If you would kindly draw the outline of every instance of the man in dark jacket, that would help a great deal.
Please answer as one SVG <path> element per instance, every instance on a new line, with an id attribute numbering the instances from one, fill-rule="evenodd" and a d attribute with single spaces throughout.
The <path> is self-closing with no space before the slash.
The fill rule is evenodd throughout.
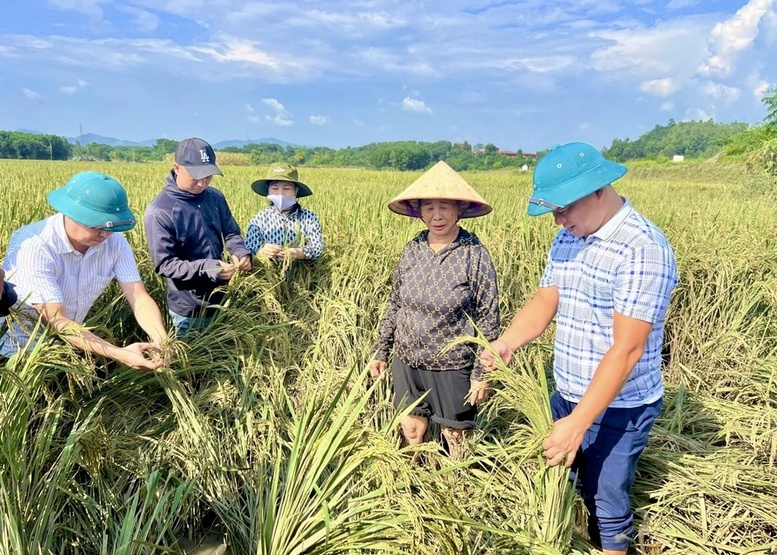
<path id="1" fill-rule="evenodd" d="M 149 205 L 145 213 L 144 223 L 151 256 L 157 273 L 165 278 L 168 289 L 167 296 L 168 308 L 178 337 L 182 337 L 189 329 L 206 327 L 216 310 L 214 306 L 222 301 L 223 293 L 214 290 L 228 281 L 236 270 L 251 270 L 251 257 L 222 192 L 209 186 L 214 175 L 223 175 L 215 163 L 216 157 L 211 145 L 199 138 L 189 138 L 180 142 L 175 152 L 175 162 L 162 190 Z M 222 260 L 224 246 L 230 255 L 230 263 Z"/>

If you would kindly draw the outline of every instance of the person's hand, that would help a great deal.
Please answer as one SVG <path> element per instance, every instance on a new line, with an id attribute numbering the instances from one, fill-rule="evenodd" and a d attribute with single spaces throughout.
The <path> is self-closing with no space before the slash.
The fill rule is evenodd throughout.
<path id="1" fill-rule="evenodd" d="M 573 414 L 555 421 L 550 436 L 544 440 L 542 444 L 543 454 L 546 457 L 548 466 L 555 466 L 565 461 L 565 466 L 570 468 L 582 443 L 583 438 L 587 428 L 578 424 L 575 420 Z"/>
<path id="2" fill-rule="evenodd" d="M 166 357 L 161 356 L 147 358 L 146 354 L 152 352 L 159 353 L 160 349 L 159 346 L 153 343 L 137 342 L 126 346 L 121 349 L 122 353 L 120 361 L 133 368 L 148 370 L 156 370 L 167 363 Z"/>
<path id="3" fill-rule="evenodd" d="M 506 365 L 508 365 L 514 353 L 503 339 L 497 339 L 490 343 L 492 348 L 497 353 L 504 363 Z M 481 354 L 479 360 L 485 371 L 489 371 L 494 370 L 496 366 L 494 356 L 490 349 L 484 349 Z"/>
<path id="4" fill-rule="evenodd" d="M 287 250 L 281 250 L 277 255 L 279 259 L 285 259 L 288 252 L 289 259 L 294 260 L 302 260 L 306 258 L 301 248 L 291 248 Z"/>
<path id="5" fill-rule="evenodd" d="M 238 270 L 247 271 L 251 270 L 251 255 L 246 255 L 242 258 L 239 258 L 235 255 L 231 255 L 232 265 Z"/>
<path id="6" fill-rule="evenodd" d="M 388 375 L 386 371 L 387 369 L 387 365 L 386 361 L 378 360 L 372 360 L 369 365 L 370 374 L 373 378 L 380 379 L 385 379 Z"/>
<path id="7" fill-rule="evenodd" d="M 257 253 L 257 255 L 264 258 L 271 259 L 281 256 L 283 251 L 283 247 L 279 245 L 270 243 L 265 243 L 262 247 Z"/>
<path id="8" fill-rule="evenodd" d="M 221 269 L 217 275 L 219 279 L 227 281 L 231 278 L 235 271 L 236 267 L 232 262 L 228 263 L 223 261 L 219 261 Z"/>
<path id="9" fill-rule="evenodd" d="M 471 386 L 466 400 L 472 405 L 477 405 L 486 400 L 491 392 L 491 388 L 486 380 L 479 380 L 471 377 L 470 382 Z"/>
<path id="10" fill-rule="evenodd" d="M 157 341 L 153 341 L 154 349 L 149 349 L 146 354 L 150 354 L 153 361 L 161 360 L 164 365 L 168 365 L 175 355 L 175 350 L 173 344 L 173 342 L 170 338 L 166 337 L 164 339 Z"/>

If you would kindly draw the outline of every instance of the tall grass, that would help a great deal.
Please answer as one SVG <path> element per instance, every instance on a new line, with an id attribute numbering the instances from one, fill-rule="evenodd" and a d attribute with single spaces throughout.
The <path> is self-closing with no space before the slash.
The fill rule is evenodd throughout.
<path id="1" fill-rule="evenodd" d="M 385 203 L 420 174 L 301 168 L 301 175 L 316 193 L 302 202 L 322 218 L 327 251 L 316 264 L 295 264 L 287 280 L 281 267 L 263 263 L 231 280 L 221 313 L 207 331 L 191 335 L 165 370 L 147 374 L 80 353 L 46 336 L 0 368 L 0 553 L 177 553 L 207 534 L 221 536 L 234 553 L 420 553 L 424 554 L 587 553 L 591 549 L 581 533 L 585 514 L 568 483 L 565 469 L 545 467 L 538 444 L 551 425 L 548 403 L 551 329 L 494 377 L 496 391 L 478 415 L 479 431 L 462 463 L 450 461 L 436 442 L 401 450 L 388 382 L 372 383 L 365 375 L 396 262 L 404 243 L 422 228 L 418 222 L 389 213 Z M 664 407 L 639 466 L 632 504 L 637 508 L 637 553 L 777 553 L 777 340 L 777 235 L 771 205 L 749 190 L 744 171 L 701 165 L 636 168 L 618 186 L 639 210 L 664 228 L 677 254 L 681 277 L 668 317 Z M 535 290 L 555 229 L 550 218 L 529 219 L 524 213 L 530 186 L 527 174 L 493 172 L 463 174 L 497 210 L 485 218 L 462 222 L 487 244 L 497 268 L 504 325 Z M 14 228 L 50 214 L 44 196 L 79 170 L 105 171 L 125 184 L 137 218 L 163 184 L 168 165 L 1 162 L 0 254 Z M 143 337 L 117 287 L 112 287 L 96 304 L 88 322 L 102 336 L 123 343 Z M 242 228 L 266 203 L 249 189 L 264 168 L 225 166 L 225 178 L 217 180 Z M 164 306 L 164 283 L 152 271 L 141 224 L 127 234 L 149 292 Z"/>

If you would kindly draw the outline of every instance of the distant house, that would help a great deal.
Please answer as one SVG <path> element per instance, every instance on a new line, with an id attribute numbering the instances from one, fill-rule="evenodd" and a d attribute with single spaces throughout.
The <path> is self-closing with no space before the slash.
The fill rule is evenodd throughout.
<path id="1" fill-rule="evenodd" d="M 672 161 L 677 163 L 682 162 L 684 162 L 684 155 L 674 155 L 672 159 Z"/>
<path id="2" fill-rule="evenodd" d="M 496 147 L 496 153 L 503 155 L 509 158 L 518 158 L 519 152 L 515 151 L 510 151 L 502 150 Z M 476 155 L 483 155 L 487 153 L 487 150 L 482 145 L 472 146 L 472 153 Z M 537 155 L 538 154 L 534 153 L 520 152 L 521 156 L 527 159 L 536 159 Z M 463 143 L 459 143 L 456 145 L 462 147 Z"/>

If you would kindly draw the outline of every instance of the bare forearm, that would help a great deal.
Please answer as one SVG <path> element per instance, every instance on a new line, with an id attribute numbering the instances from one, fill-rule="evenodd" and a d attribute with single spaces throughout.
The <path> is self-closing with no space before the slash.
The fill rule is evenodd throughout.
<path id="1" fill-rule="evenodd" d="M 639 357 L 635 360 L 622 350 L 613 347 L 605 355 L 598 366 L 590 383 L 579 403 L 573 412 L 574 418 L 579 419 L 580 424 L 587 428 L 603 413 L 623 389 Z"/>
<path id="2" fill-rule="evenodd" d="M 591 425 L 596 419 L 613 401 L 621 391 L 627 382 L 634 368 L 644 353 L 645 346 L 652 328 L 651 323 L 627 317 L 615 312 L 613 322 L 613 343 L 600 362 L 586 391 L 572 414 L 581 424 L 587 427 Z"/>
<path id="3" fill-rule="evenodd" d="M 99 337 L 84 327 L 71 320 L 64 319 L 60 319 L 50 323 L 51 326 L 64 341 L 81 350 L 116 360 L 122 361 L 122 349 L 107 341 Z"/>
<path id="4" fill-rule="evenodd" d="M 514 317 L 510 325 L 500 338 L 513 352 L 529 343 L 538 337 L 546 330 L 556 313 L 558 305 L 558 290 L 544 289 L 537 292 L 532 298 Z"/>
<path id="5" fill-rule="evenodd" d="M 161 344 L 167 337 L 167 332 L 163 322 L 161 313 L 157 305 L 150 296 L 138 300 L 134 308 L 134 315 L 138 323 L 147 334 L 153 343 Z"/>

